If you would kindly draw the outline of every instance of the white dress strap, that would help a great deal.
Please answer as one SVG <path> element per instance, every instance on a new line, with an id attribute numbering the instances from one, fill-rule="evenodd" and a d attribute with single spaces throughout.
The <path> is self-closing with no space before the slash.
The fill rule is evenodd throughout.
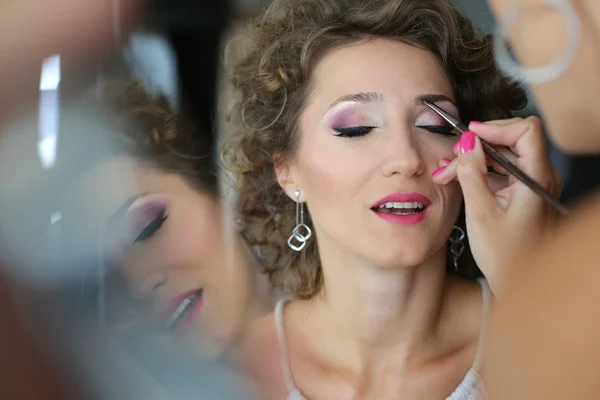
<path id="1" fill-rule="evenodd" d="M 285 383 L 289 393 L 287 400 L 306 400 L 297 388 L 294 382 L 288 357 L 283 320 L 283 310 L 288 301 L 285 299 L 281 299 L 276 303 L 275 312 L 275 322 L 280 354 L 281 368 Z"/>
<path id="2" fill-rule="evenodd" d="M 480 333 L 479 341 L 477 350 L 474 362 L 472 369 L 478 372 L 482 360 L 483 354 L 483 350 L 485 338 L 485 330 L 487 326 L 487 318 L 489 310 L 490 305 L 491 291 L 487 282 L 486 278 L 479 278 L 478 282 L 481 288 L 482 294 L 482 313 Z"/>

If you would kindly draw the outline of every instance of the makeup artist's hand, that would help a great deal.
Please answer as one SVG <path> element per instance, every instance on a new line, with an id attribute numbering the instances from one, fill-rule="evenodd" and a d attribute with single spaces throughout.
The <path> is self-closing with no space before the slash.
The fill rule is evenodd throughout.
<path id="1" fill-rule="evenodd" d="M 526 119 L 519 118 L 483 123 L 471 123 L 469 128 L 473 132 L 464 133 L 454 149 L 458 157 L 449 164 L 443 172 L 433 178 L 438 184 L 446 184 L 455 179 L 459 181 L 464 195 L 467 230 L 470 247 L 476 262 L 488 280 L 493 291 L 497 296 L 502 279 L 509 274 L 521 249 L 533 246 L 553 224 L 555 220 L 554 211 L 537 195 L 529 188 L 512 176 L 500 176 L 507 172 L 486 158 L 482 148 L 480 138 L 493 145 L 512 151 L 515 165 L 533 178 L 553 195 L 558 197 L 562 189 L 561 179 L 549 160 L 540 120 L 534 116 Z M 488 165 L 492 166 L 496 172 L 488 172 Z"/>

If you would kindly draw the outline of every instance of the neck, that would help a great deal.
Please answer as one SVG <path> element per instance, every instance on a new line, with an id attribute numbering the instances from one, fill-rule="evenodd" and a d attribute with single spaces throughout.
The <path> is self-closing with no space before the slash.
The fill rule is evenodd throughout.
<path id="1" fill-rule="evenodd" d="M 233 327 L 235 337 L 234 341 L 224 356 L 225 361 L 234 369 L 242 369 L 246 367 L 244 357 L 247 352 L 246 347 L 248 343 L 246 336 L 256 321 L 270 312 L 274 306 L 274 298 L 267 276 L 256 273 L 259 269 L 251 251 L 242 239 L 234 222 L 235 215 L 231 207 L 225 202 L 221 202 L 219 215 L 224 219 L 221 221 L 222 233 L 221 247 L 216 247 L 214 263 L 222 268 L 227 268 L 234 271 L 229 279 L 239 279 L 242 283 L 236 290 L 247 290 L 245 303 L 240 314 L 242 319 Z"/>
<path id="2" fill-rule="evenodd" d="M 334 335 L 337 342 L 346 347 L 349 354 L 355 353 L 362 364 L 365 358 L 374 358 L 377 352 L 390 354 L 390 348 L 396 355 L 395 359 L 400 359 L 407 363 L 420 356 L 414 350 L 432 347 L 422 345 L 431 343 L 438 336 L 444 309 L 447 284 L 445 269 L 445 249 L 443 248 L 430 259 L 418 266 L 410 268 L 386 268 L 350 262 L 336 262 L 333 257 L 324 259 L 324 288 L 314 300 L 319 310 L 323 326 L 327 327 L 328 334 Z"/>

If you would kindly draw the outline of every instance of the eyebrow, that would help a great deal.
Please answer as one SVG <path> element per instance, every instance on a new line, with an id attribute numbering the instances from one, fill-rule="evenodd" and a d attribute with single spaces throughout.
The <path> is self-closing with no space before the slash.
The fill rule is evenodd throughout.
<path id="1" fill-rule="evenodd" d="M 357 93 L 343 96 L 339 98 L 335 101 L 329 106 L 328 110 L 341 103 L 346 102 L 372 103 L 383 101 L 383 94 L 376 92 L 360 92 L 362 93 Z"/>
<path id="2" fill-rule="evenodd" d="M 124 218 L 125 215 L 131 206 L 139 199 L 147 195 L 149 193 L 139 193 L 132 196 L 128 199 L 108 218 L 107 222 L 107 226 L 114 224 L 118 221 Z"/>
<path id="3" fill-rule="evenodd" d="M 339 98 L 330 105 L 328 109 L 329 110 L 338 104 L 345 102 L 371 103 L 383 101 L 385 96 L 378 92 L 362 92 L 343 96 Z M 454 100 L 447 96 L 442 94 L 425 94 L 417 97 L 415 101 L 416 104 L 422 104 L 424 100 L 432 103 L 443 102 L 448 102 L 452 104 L 457 108 L 458 108 Z"/>
<path id="4" fill-rule="evenodd" d="M 458 108 L 455 102 L 449 97 L 445 95 L 441 94 L 425 94 L 418 97 L 417 96 L 416 102 L 417 104 L 421 104 L 425 101 L 427 101 L 431 103 L 444 102 L 448 102 L 452 104 L 457 108 Z"/>

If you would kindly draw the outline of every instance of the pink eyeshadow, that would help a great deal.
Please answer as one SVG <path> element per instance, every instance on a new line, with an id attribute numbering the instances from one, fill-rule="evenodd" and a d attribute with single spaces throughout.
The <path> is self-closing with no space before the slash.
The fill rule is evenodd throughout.
<path id="1" fill-rule="evenodd" d="M 160 198 L 142 198 L 135 202 L 130 208 L 127 213 L 131 228 L 135 231 L 141 230 L 147 226 L 151 221 L 166 210 L 167 204 L 165 200 Z"/>
<path id="2" fill-rule="evenodd" d="M 356 111 L 345 110 L 333 115 L 329 120 L 328 126 L 332 128 L 347 127 L 359 125 L 363 123 L 364 121 L 360 112 Z"/>
<path id="3" fill-rule="evenodd" d="M 460 119 L 460 115 L 458 111 L 454 105 L 448 102 L 440 102 L 444 104 L 441 105 L 437 105 L 452 116 L 456 118 L 456 119 Z"/>

